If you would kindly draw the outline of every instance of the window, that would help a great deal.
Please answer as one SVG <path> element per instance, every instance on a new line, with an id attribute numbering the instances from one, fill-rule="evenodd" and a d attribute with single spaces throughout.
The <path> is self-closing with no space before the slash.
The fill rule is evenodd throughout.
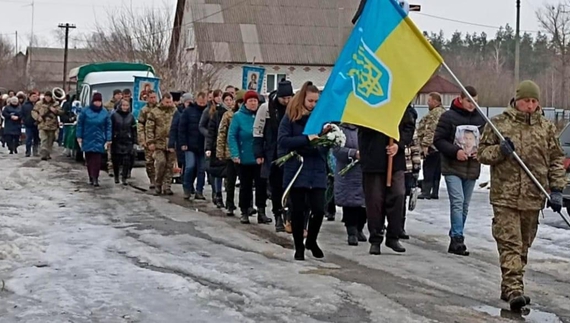
<path id="1" fill-rule="evenodd" d="M 190 24 L 187 30 L 186 46 L 186 49 L 194 49 L 196 45 L 195 42 L 195 37 L 193 24 Z"/>
<path id="2" fill-rule="evenodd" d="M 269 93 L 277 89 L 278 84 L 283 78 L 287 78 L 287 74 L 267 74 L 266 77 L 266 85 L 267 93 Z"/>

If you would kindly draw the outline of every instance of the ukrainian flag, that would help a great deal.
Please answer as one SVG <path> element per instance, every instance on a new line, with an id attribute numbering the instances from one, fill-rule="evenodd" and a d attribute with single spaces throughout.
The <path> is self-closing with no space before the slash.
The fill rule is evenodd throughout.
<path id="1" fill-rule="evenodd" d="M 304 132 L 307 135 L 320 133 L 324 124 L 328 122 L 345 122 L 373 129 L 399 141 L 399 123 L 409 103 L 443 61 L 442 57 L 438 54 L 395 0 L 368 0 L 362 13 L 338 59 L 327 82 L 319 101 L 309 119 Z"/>

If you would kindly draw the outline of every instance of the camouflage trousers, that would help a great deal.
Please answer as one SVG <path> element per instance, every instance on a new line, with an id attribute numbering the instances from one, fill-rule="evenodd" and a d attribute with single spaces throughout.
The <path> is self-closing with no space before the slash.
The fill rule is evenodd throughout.
<path id="1" fill-rule="evenodd" d="M 145 148 L 145 162 L 146 172 L 152 186 L 154 185 L 155 181 L 156 174 L 155 169 L 155 161 L 153 157 L 153 152 L 148 149 Z"/>
<path id="2" fill-rule="evenodd" d="M 57 130 L 39 130 L 40 144 L 41 149 L 40 150 L 40 156 L 43 158 L 47 158 L 51 157 L 51 154 L 53 147 L 54 142 L 57 140 Z"/>
<path id="3" fill-rule="evenodd" d="M 166 150 L 156 150 L 153 155 L 155 162 L 156 175 L 155 180 L 156 190 L 158 191 L 161 187 L 163 191 L 168 190 L 171 188 L 173 172 L 173 168 L 177 157 L 175 152 L 171 152 Z"/>
<path id="4" fill-rule="evenodd" d="M 109 175 L 113 175 L 114 171 L 112 156 L 112 150 L 110 146 L 107 150 L 107 167 Z"/>
<path id="5" fill-rule="evenodd" d="M 524 292 L 524 288 L 523 277 L 528 258 L 528 251 L 536 237 L 538 225 L 539 210 L 534 211 L 523 211 L 505 207 L 493 206 L 494 216 L 492 223 L 492 232 L 493 236 L 496 241 L 499 254 L 502 277 L 501 290 L 507 297 L 512 293 L 516 291 Z"/>

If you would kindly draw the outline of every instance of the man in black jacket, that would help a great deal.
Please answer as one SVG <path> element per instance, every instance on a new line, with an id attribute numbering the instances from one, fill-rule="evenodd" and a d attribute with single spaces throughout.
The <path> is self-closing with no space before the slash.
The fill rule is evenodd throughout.
<path id="1" fill-rule="evenodd" d="M 447 252 L 468 257 L 469 253 L 465 245 L 463 231 L 467 216 L 470 201 L 476 181 L 480 174 L 480 164 L 477 158 L 477 149 L 482 129 L 486 122 L 476 108 L 476 103 L 471 101 L 465 92 L 452 102 L 450 109 L 441 115 L 435 132 L 433 144 L 441 154 L 441 170 L 446 182 L 450 204 L 450 212 L 451 228 L 449 233 L 451 241 Z M 469 85 L 466 90 L 476 101 L 478 92 Z"/>
<path id="2" fill-rule="evenodd" d="M 29 95 L 28 99 L 22 106 L 22 115 L 23 123 L 25 128 L 26 136 L 26 151 L 25 156 L 30 157 L 33 151 L 33 156 L 39 156 L 38 150 L 40 143 L 39 135 L 39 131 L 36 122 L 32 117 L 32 111 L 35 105 L 39 98 L 39 92 L 35 91 L 31 91 Z"/>
<path id="3" fill-rule="evenodd" d="M 285 230 L 281 200 L 283 193 L 283 172 L 281 168 L 271 163 L 277 159 L 277 138 L 279 125 L 285 113 L 287 106 L 293 95 L 293 90 L 291 82 L 283 79 L 279 84 L 277 91 L 270 92 L 268 102 L 261 105 L 256 114 L 254 125 L 254 153 L 257 160 L 261 159 L 263 162 L 261 173 L 261 177 L 265 179 L 269 179 L 271 189 L 272 211 L 276 220 L 275 226 L 277 232 L 284 232 Z"/>
<path id="4" fill-rule="evenodd" d="M 412 142 L 415 129 L 415 122 L 411 109 L 413 109 L 410 105 L 406 110 L 399 126 L 400 140 L 389 146 L 389 137 L 382 133 L 360 126 L 358 137 L 360 152 L 360 163 L 363 175 L 363 184 L 370 237 L 370 254 L 377 255 L 381 253 L 381 244 L 384 239 L 384 225 L 387 216 L 388 224 L 386 235 L 386 246 L 397 252 L 406 252 L 405 248 L 400 244 L 399 239 L 402 233 L 402 220 L 405 197 L 405 174 L 406 168 L 405 147 Z M 391 187 L 387 187 L 387 172 L 389 156 L 393 156 L 392 177 Z"/>

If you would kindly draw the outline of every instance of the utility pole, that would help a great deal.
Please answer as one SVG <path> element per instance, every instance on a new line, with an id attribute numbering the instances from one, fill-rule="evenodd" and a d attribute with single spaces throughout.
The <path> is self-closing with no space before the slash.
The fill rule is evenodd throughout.
<path id="1" fill-rule="evenodd" d="M 59 24 L 58 27 L 60 28 L 64 28 L 65 30 L 65 40 L 64 59 L 63 80 L 63 88 L 61 88 L 65 91 L 69 91 L 67 88 L 67 72 L 68 52 L 68 51 L 69 30 L 74 29 L 77 27 L 75 25 L 67 23 L 64 24 Z"/>
<path id="2" fill-rule="evenodd" d="M 521 0 L 516 0 L 516 24 L 515 47 L 515 69 L 514 73 L 515 77 L 515 88 L 517 87 L 520 81 L 520 4 Z"/>

